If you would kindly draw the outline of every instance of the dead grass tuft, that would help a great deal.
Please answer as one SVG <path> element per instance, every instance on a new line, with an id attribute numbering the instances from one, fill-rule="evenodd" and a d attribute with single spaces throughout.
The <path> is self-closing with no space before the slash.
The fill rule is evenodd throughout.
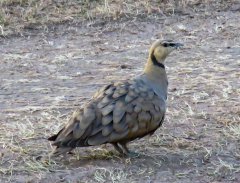
<path id="1" fill-rule="evenodd" d="M 213 5 L 219 8 L 227 6 L 227 2 L 226 4 L 219 0 L 211 0 L 206 1 L 201 0 L 195 1 L 179 1 L 167 0 L 161 1 L 157 0 L 151 1 L 144 0 L 132 1 L 119 0 L 121 1 L 107 0 L 98 0 L 94 1 L 86 0 L 81 1 L 75 0 L 63 1 L 47 0 L 1 0 L 0 5 L 0 32 L 3 37 L 10 34 L 22 34 L 24 30 L 36 30 L 40 29 L 48 32 L 48 26 L 59 24 L 66 22 L 82 22 L 86 20 L 91 22 L 90 24 L 99 19 L 106 20 L 117 20 L 122 18 L 129 19 L 133 19 L 139 17 L 164 17 L 169 14 L 182 13 L 187 9 L 193 11 L 197 11 L 202 8 L 204 9 Z"/>
<path id="2" fill-rule="evenodd" d="M 108 182 L 127 182 L 129 181 L 128 177 L 129 173 L 125 172 L 125 171 L 119 168 L 113 168 L 115 169 L 111 168 L 107 169 L 108 168 L 97 168 L 94 174 L 94 179 L 98 182 L 103 182 L 101 183 Z"/>
<path id="3" fill-rule="evenodd" d="M 224 161 L 223 160 L 219 158 L 218 161 L 219 162 L 214 163 L 215 169 L 213 173 L 215 177 L 217 177 L 219 179 L 223 178 L 227 178 L 229 180 L 235 181 L 237 180 L 235 176 L 237 175 L 235 174 L 240 172 L 240 166 L 237 164 Z"/>

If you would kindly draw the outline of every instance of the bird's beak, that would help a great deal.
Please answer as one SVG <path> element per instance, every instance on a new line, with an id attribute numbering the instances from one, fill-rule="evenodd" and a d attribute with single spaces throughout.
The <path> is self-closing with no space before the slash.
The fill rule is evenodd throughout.
<path id="1" fill-rule="evenodd" d="M 175 43 L 174 47 L 177 49 L 178 49 L 184 46 L 183 44 L 179 43 Z"/>

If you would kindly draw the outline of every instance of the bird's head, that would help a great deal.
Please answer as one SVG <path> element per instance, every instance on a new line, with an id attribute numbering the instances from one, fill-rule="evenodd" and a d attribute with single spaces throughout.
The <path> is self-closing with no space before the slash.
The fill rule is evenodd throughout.
<path id="1" fill-rule="evenodd" d="M 155 60 L 155 62 L 163 64 L 166 57 L 173 51 L 183 46 L 183 44 L 174 42 L 175 41 L 169 40 L 156 40 L 152 45 L 149 52 L 149 58 L 154 62 Z"/>

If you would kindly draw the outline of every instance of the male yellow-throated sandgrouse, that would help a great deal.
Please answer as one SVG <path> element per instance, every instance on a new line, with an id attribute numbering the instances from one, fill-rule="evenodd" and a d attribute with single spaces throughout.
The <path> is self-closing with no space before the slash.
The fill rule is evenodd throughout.
<path id="1" fill-rule="evenodd" d="M 123 82 L 112 83 L 102 88 L 95 94 L 91 100 L 76 111 L 74 113 L 64 128 L 59 131 L 59 133 L 49 138 L 48 140 L 53 141 L 52 145 L 57 147 L 56 148 L 51 155 L 58 155 L 67 153 L 76 147 L 82 147 L 99 145 L 107 143 L 111 143 L 119 153 L 124 154 L 130 153 L 126 146 L 128 142 L 138 138 L 153 134 L 161 125 L 164 119 L 166 108 L 167 91 L 168 83 L 164 63 L 167 56 L 175 49 L 182 46 L 182 44 L 171 41 L 163 41 L 157 40 L 151 47 L 149 53 L 149 57 L 143 73 L 132 80 L 127 80 Z"/>

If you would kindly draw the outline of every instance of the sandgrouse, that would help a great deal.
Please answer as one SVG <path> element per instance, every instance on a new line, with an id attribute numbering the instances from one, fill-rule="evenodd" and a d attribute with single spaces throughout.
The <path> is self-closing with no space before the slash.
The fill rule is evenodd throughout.
<path id="1" fill-rule="evenodd" d="M 166 110 L 166 103 L 168 82 L 164 64 L 166 57 L 174 50 L 184 45 L 170 41 L 162 41 L 158 40 L 153 43 L 150 49 L 147 63 L 142 74 L 133 79 L 109 84 L 97 91 L 90 101 L 74 112 L 72 116 L 64 128 L 62 128 L 59 132 L 48 139 L 49 141 L 53 141 L 52 145 L 56 147 L 52 153 L 52 155 L 56 155 L 65 154 L 75 148 L 78 147 L 94 146 L 108 143 L 112 144 L 119 153 L 126 155 L 130 153 L 126 145 L 130 141 L 152 134 L 162 125 Z"/>

